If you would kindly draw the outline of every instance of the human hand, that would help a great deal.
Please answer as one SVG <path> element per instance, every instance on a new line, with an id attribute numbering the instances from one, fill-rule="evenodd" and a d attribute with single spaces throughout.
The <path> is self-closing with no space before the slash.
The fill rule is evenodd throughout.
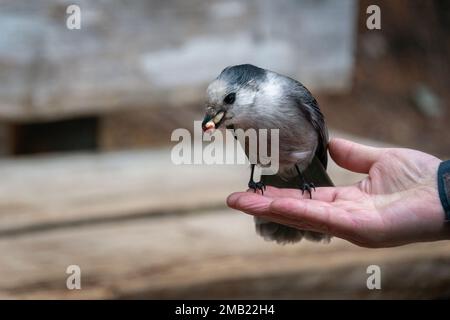
<path id="1" fill-rule="evenodd" d="M 441 160 L 425 153 L 409 149 L 395 148 L 375 148 L 340 139 L 332 139 L 329 144 L 330 154 L 334 161 L 342 167 L 355 172 L 369 174 L 366 178 L 353 185 L 340 187 L 317 187 L 312 200 L 302 195 L 301 190 L 268 187 L 263 195 L 250 192 L 239 192 L 231 194 L 226 202 L 230 207 L 264 219 L 302 229 L 325 233 L 342 238 L 363 247 L 390 247 L 414 242 L 450 239 L 450 227 L 444 224 L 445 215 L 437 192 L 437 171 Z"/>

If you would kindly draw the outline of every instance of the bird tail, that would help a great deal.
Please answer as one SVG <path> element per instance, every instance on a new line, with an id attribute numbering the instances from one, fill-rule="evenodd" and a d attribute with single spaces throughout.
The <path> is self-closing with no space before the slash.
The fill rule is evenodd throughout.
<path id="1" fill-rule="evenodd" d="M 295 243 L 304 238 L 309 240 L 319 242 L 317 241 L 329 242 L 331 238 L 330 235 L 312 231 L 301 230 L 255 217 L 255 224 L 256 232 L 266 240 L 270 241 L 274 241 L 280 244 Z M 303 176 L 307 183 L 313 182 L 316 187 L 333 186 L 332 182 L 321 162 L 315 156 L 311 163 L 302 173 Z M 274 186 L 280 188 L 299 188 L 300 184 L 300 178 L 297 176 L 287 179 L 282 178 L 278 175 L 271 175 L 269 176 L 262 176 L 261 181 L 266 185 Z M 314 192 L 312 196 L 314 199 Z"/>

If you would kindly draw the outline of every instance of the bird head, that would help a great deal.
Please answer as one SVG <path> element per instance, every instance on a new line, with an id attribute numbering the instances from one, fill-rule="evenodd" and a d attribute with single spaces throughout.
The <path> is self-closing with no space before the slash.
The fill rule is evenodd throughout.
<path id="1" fill-rule="evenodd" d="M 244 65 L 238 65 L 225 68 L 213 82 L 209 84 L 207 91 L 208 98 L 207 99 L 205 116 L 202 123 L 203 132 L 212 129 L 216 129 L 223 125 L 229 128 L 236 128 L 251 115 L 251 110 L 255 103 L 256 97 L 262 83 L 266 76 L 266 70 L 251 65 L 248 64 Z"/>

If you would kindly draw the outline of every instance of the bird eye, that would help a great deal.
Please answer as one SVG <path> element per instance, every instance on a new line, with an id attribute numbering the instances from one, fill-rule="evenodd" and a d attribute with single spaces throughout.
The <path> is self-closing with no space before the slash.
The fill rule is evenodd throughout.
<path id="1" fill-rule="evenodd" d="M 226 95 L 223 101 L 226 104 L 230 104 L 234 103 L 236 96 L 236 94 L 234 93 L 228 93 L 230 94 Z"/>

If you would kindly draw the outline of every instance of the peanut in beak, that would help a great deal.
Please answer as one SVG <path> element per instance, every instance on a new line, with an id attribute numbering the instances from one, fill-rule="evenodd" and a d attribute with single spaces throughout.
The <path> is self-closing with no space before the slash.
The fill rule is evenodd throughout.
<path id="1" fill-rule="evenodd" d="M 203 130 L 205 132 L 209 131 L 210 130 L 214 130 L 215 128 L 215 124 L 212 120 L 208 122 L 204 125 Z"/>
<path id="2" fill-rule="evenodd" d="M 202 128 L 204 132 L 208 132 L 207 131 L 216 129 L 217 123 L 218 125 L 223 118 L 225 114 L 223 111 L 218 113 L 217 113 L 212 119 L 203 124 Z"/>

